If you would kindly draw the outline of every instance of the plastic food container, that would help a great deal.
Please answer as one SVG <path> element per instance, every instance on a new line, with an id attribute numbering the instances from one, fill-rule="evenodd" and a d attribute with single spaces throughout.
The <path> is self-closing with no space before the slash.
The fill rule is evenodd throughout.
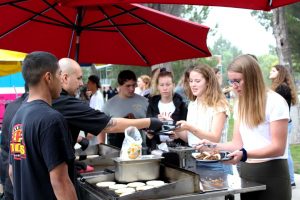
<path id="1" fill-rule="evenodd" d="M 131 160 L 123 160 L 119 157 L 115 158 L 113 158 L 115 165 L 115 180 L 119 182 L 125 182 L 144 181 L 150 180 L 157 179 L 159 178 L 160 162 L 163 157 L 154 155 L 144 155 L 140 157 L 142 158 Z"/>

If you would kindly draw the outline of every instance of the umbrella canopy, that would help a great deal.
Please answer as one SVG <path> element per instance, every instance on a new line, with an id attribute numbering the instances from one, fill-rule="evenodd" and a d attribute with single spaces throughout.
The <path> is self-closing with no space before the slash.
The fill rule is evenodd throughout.
<path id="1" fill-rule="evenodd" d="M 243 8 L 257 10 L 261 10 L 268 11 L 272 9 L 290 4 L 297 2 L 300 2 L 300 0 L 247 0 L 249 1 L 243 0 L 90 0 L 87 4 L 93 5 L 97 4 L 101 4 L 126 3 L 148 3 L 171 4 L 190 4 L 194 5 L 215 6 L 230 7 L 239 8 Z M 67 4 L 79 6 L 77 5 L 82 5 L 83 2 L 86 2 L 86 0 L 62 0 L 63 2 L 67 2 L 69 3 Z"/>
<path id="2" fill-rule="evenodd" d="M 16 73 L 21 71 L 21 61 L 25 58 L 26 54 L 24 53 L 11 51 L 5 50 L 0 49 L 0 76 L 4 76 Z"/>
<path id="3" fill-rule="evenodd" d="M 195 23 L 191 22 L 136 4 L 89 6 L 72 7 L 62 5 L 55 0 L 0 0 L 0 48 L 28 52 L 39 50 L 47 51 L 52 53 L 59 57 L 69 57 L 77 59 L 80 63 L 102 63 L 123 64 L 145 66 L 149 66 L 160 63 L 183 59 L 202 57 L 206 57 L 211 55 L 207 47 L 206 42 L 207 35 L 209 28 Z M 89 0 L 84 1 L 88 4 Z"/>

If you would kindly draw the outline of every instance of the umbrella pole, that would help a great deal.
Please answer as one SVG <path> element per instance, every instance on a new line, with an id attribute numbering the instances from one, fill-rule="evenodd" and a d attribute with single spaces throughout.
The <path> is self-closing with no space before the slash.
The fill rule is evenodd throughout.
<path id="1" fill-rule="evenodd" d="M 82 7 L 78 7 L 77 10 L 77 22 L 75 23 L 76 37 L 75 54 L 75 58 L 74 58 L 77 62 L 79 61 L 80 45 L 80 36 L 82 29 L 79 27 L 81 27 L 82 19 Z"/>
<path id="2" fill-rule="evenodd" d="M 74 59 L 78 62 L 79 58 L 79 53 L 80 45 L 79 40 L 80 42 L 80 37 L 78 34 L 76 37 L 76 44 L 75 48 L 76 48 Z"/>

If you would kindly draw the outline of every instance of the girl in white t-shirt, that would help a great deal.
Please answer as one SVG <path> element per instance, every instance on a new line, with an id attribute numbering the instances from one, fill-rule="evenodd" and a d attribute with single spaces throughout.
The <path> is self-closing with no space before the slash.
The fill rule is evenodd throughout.
<path id="1" fill-rule="evenodd" d="M 216 76 L 212 68 L 204 64 L 199 64 L 190 70 L 189 78 L 184 83 L 190 85 L 187 94 L 190 100 L 188 108 L 187 120 L 177 122 L 177 124 L 181 126 L 175 131 L 176 135 L 185 141 L 188 142 L 189 146 L 196 146 L 203 139 L 208 139 L 215 142 L 225 142 L 222 135 L 229 112 L 229 107 L 226 98 L 222 92 Z M 221 163 L 207 163 L 197 162 L 197 171 L 200 175 L 212 170 L 222 172 L 219 174 L 229 173 L 233 173 L 229 165 L 225 166 Z"/>
<path id="2" fill-rule="evenodd" d="M 241 200 L 264 200 L 268 199 L 277 200 L 291 200 L 291 188 L 287 160 L 287 133 L 289 117 L 289 109 L 285 100 L 278 94 L 272 91 L 267 90 L 264 83 L 262 73 L 258 63 L 254 56 L 250 55 L 241 55 L 233 60 L 228 69 L 228 79 L 238 97 L 234 110 L 234 129 L 232 141 L 227 143 L 217 143 L 217 149 L 232 151 L 230 155 L 234 158 L 227 163 L 236 164 L 240 162 L 240 176 L 245 179 L 267 185 L 265 190 L 256 192 L 242 193 Z M 206 144 L 213 143 L 206 140 L 201 142 Z M 196 147 L 199 149 L 203 148 L 203 144 Z"/>

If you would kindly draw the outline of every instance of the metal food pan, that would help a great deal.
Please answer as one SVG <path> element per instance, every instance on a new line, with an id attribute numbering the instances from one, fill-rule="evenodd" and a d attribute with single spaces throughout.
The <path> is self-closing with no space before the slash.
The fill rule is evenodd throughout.
<path id="1" fill-rule="evenodd" d="M 145 156 L 141 156 L 141 158 L 132 160 L 123 160 L 119 157 L 117 158 L 113 158 L 115 165 L 115 179 L 119 182 L 125 182 L 125 183 L 137 181 L 144 181 L 158 179 L 159 177 L 160 166 L 160 162 L 163 157 L 159 156 L 151 155 L 143 155 Z"/>

